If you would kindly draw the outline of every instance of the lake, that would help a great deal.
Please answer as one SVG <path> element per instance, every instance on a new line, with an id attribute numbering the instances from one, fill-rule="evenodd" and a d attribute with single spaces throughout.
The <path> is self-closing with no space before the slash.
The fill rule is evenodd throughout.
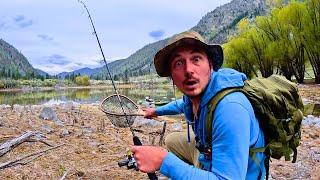
<path id="1" fill-rule="evenodd" d="M 94 103 L 100 103 L 103 99 L 112 94 L 114 94 L 114 90 L 111 88 L 87 88 L 83 89 L 75 88 L 66 88 L 68 89 L 45 90 L 41 90 L 33 91 L 29 90 L 25 91 L 10 91 L 0 92 L 0 104 L 6 104 L 11 105 L 15 104 L 24 105 L 32 105 L 53 104 L 68 103 L 70 102 L 83 104 Z M 173 92 L 172 88 L 163 89 L 155 88 L 122 88 L 118 89 L 119 93 L 128 97 L 137 102 L 140 100 L 144 100 L 147 96 L 155 100 L 161 100 L 174 98 Z"/>
<path id="2" fill-rule="evenodd" d="M 26 105 L 47 105 L 69 103 L 89 104 L 94 103 L 100 103 L 103 99 L 112 94 L 114 94 L 114 90 L 111 88 L 68 88 L 59 90 L 51 89 L 53 90 L 22 91 L 8 91 L 0 92 L 0 104 L 15 105 L 13 104 Z M 171 88 L 139 88 L 118 88 L 119 93 L 128 97 L 139 104 L 139 100 L 140 101 L 145 99 L 145 97 L 149 97 L 157 101 L 167 101 L 174 98 L 173 89 Z M 306 115 L 310 114 L 318 116 L 320 115 L 320 104 L 314 103 L 309 103 L 305 105 L 304 112 L 305 116 Z M 181 94 L 176 95 L 177 98 L 181 97 Z"/>

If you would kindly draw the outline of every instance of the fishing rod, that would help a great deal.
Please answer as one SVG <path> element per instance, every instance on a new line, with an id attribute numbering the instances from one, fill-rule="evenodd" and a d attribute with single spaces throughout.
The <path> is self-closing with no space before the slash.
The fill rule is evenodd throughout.
<path id="1" fill-rule="evenodd" d="M 116 87 L 111 73 L 108 66 L 107 62 L 105 58 L 104 52 L 103 52 L 101 44 L 98 36 L 92 19 L 89 11 L 87 7 L 83 1 L 82 0 L 78 0 L 78 2 L 82 4 L 86 10 L 87 13 L 89 18 L 94 32 L 93 32 L 95 36 L 99 46 L 101 53 L 103 57 L 103 60 L 105 64 L 106 68 L 111 80 L 113 88 L 117 97 L 124 115 L 125 115 L 127 123 L 128 124 L 133 137 L 133 139 L 134 145 L 141 146 L 142 146 L 142 144 L 140 140 L 135 134 L 132 128 L 125 111 L 123 107 L 123 103 L 120 97 Z M 158 179 L 155 173 L 147 173 L 148 176 L 150 180 L 156 180 Z"/>

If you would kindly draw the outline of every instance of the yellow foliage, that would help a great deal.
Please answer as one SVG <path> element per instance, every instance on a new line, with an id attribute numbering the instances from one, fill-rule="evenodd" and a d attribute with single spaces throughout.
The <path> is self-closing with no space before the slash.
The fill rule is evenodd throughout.
<path id="1" fill-rule="evenodd" d="M 90 80 L 88 76 L 84 75 L 86 76 L 80 76 L 76 77 L 75 82 L 77 85 L 81 85 L 86 86 L 90 85 L 89 79 Z"/>

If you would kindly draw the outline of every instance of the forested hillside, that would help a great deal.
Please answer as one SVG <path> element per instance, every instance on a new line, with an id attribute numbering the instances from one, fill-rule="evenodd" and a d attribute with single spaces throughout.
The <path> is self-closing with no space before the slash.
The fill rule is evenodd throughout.
<path id="1" fill-rule="evenodd" d="M 266 5 L 264 0 L 234 0 L 229 3 L 221 6 L 212 11 L 205 15 L 193 29 L 203 35 L 208 42 L 213 43 L 222 43 L 226 42 L 228 36 L 234 33 L 236 28 L 236 24 L 244 17 L 253 18 L 259 15 L 263 15 L 267 13 L 268 9 Z M 164 47 L 168 39 L 162 40 L 145 46 L 127 58 L 110 63 L 109 66 L 115 79 L 117 79 L 120 77 L 125 78 L 128 76 L 136 76 L 145 74 L 154 73 L 155 71 L 153 64 L 153 58 L 155 54 L 160 48 Z M 104 68 L 97 69 L 99 73 L 94 73 L 93 78 L 104 77 L 107 75 Z"/>
<path id="2" fill-rule="evenodd" d="M 24 55 L 11 45 L 2 39 L 0 39 L 0 77 L 6 77 L 10 78 L 17 79 L 24 77 L 27 78 L 31 78 L 39 76 L 39 74 L 32 66 Z"/>
<path id="3" fill-rule="evenodd" d="M 161 48 L 165 46 L 167 39 L 166 39 L 145 46 L 128 57 L 128 58 L 115 61 L 112 62 L 108 64 L 109 69 L 110 67 L 111 73 L 115 79 L 129 77 L 133 76 L 137 76 L 145 74 L 154 73 L 155 71 L 153 64 L 153 57 L 157 51 Z M 93 74 L 92 77 L 94 78 L 98 77 L 102 78 L 109 77 L 109 75 L 107 75 L 106 69 L 107 68 L 103 67 L 102 68 L 98 68 L 98 73 Z"/>
<path id="4" fill-rule="evenodd" d="M 233 0 L 233 1 L 218 8 L 206 14 L 199 22 L 196 26 L 192 28 L 194 30 L 200 33 L 205 38 L 207 42 L 212 43 L 216 43 L 221 44 L 226 42 L 228 36 L 235 33 L 237 23 L 244 18 L 254 19 L 256 16 L 265 15 L 267 14 L 269 10 L 266 4 L 265 0 Z"/>
<path id="5" fill-rule="evenodd" d="M 246 17 L 253 18 L 258 15 L 264 15 L 268 10 L 263 0 L 234 0 L 229 3 L 219 7 L 205 15 L 193 29 L 201 34 L 211 43 L 224 43 L 229 35 L 234 33 L 237 24 L 242 18 Z M 155 71 L 153 64 L 153 58 L 155 54 L 160 48 L 164 47 L 168 39 L 164 39 L 157 42 L 146 45 L 128 57 L 128 58 L 119 60 L 109 63 L 109 67 L 115 79 L 123 78 L 124 79 L 128 77 L 141 75 L 145 74 L 154 73 Z M 0 68 L 6 67 L 4 71 L 5 76 L 35 76 L 39 75 L 22 54 L 18 52 L 15 48 L 1 39 L 0 48 Z M 105 68 L 101 66 L 101 68 L 92 69 L 88 75 L 86 72 L 82 73 L 89 76 L 93 79 L 105 79 L 108 75 Z M 67 74 L 79 74 L 78 70 L 73 72 L 63 73 L 60 76 L 64 76 Z"/>

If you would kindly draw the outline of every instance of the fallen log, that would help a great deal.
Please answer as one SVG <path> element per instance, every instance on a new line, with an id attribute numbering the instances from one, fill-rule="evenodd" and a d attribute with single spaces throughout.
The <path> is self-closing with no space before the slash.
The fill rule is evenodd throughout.
<path id="1" fill-rule="evenodd" d="M 14 166 L 19 165 L 24 165 L 33 160 L 45 154 L 45 152 L 55 149 L 64 145 L 66 144 L 61 144 L 59 145 L 42 150 L 37 152 L 26 155 L 22 157 L 16 158 L 18 159 L 13 160 L 0 164 L 0 170 L 3 169 Z M 33 157 L 31 156 L 36 156 L 30 160 L 26 162 L 21 162 L 21 161 L 26 159 L 30 157 Z"/>
<path id="2" fill-rule="evenodd" d="M 31 137 L 36 133 L 32 131 L 29 131 L 16 138 L 10 140 L 4 143 L 0 146 L 0 157 L 1 157 L 8 152 L 16 147 L 20 144 L 24 142 L 29 140 L 30 138 Z"/>

